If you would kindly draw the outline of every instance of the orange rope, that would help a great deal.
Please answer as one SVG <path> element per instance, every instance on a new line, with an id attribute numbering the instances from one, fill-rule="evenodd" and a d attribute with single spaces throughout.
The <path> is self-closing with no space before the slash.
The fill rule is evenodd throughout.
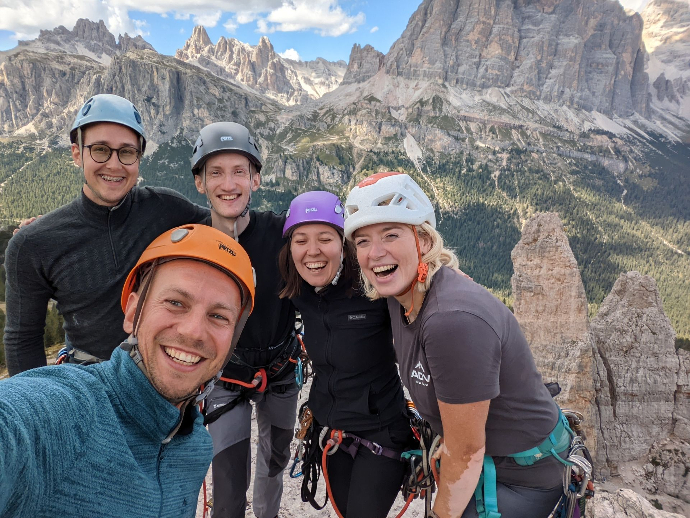
<path id="1" fill-rule="evenodd" d="M 339 445 L 342 443 L 342 431 L 335 430 L 331 430 L 330 437 L 323 450 L 322 459 L 322 468 L 328 496 L 331 502 L 333 508 L 339 518 L 344 518 L 337 507 L 333 497 L 327 472 L 327 460 L 328 452 L 332 446 Z M 338 439 L 334 439 L 334 435 L 337 435 Z"/>
<path id="2" fill-rule="evenodd" d="M 249 383 L 234 379 L 230 378 L 221 377 L 220 380 L 225 382 L 239 385 L 248 388 L 256 388 L 258 392 L 264 392 L 266 388 L 268 381 L 268 377 L 264 368 L 260 368 L 256 373 L 253 380 Z"/>
<path id="3" fill-rule="evenodd" d="M 302 350 L 302 351 L 306 353 L 306 348 L 303 341 L 302 336 L 301 334 L 297 334 L 296 336 L 301 346 Z"/>

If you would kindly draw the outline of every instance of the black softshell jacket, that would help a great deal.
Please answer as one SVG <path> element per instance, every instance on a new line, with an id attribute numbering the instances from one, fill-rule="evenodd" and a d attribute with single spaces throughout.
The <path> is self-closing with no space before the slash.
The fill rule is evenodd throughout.
<path id="1" fill-rule="evenodd" d="M 305 328 L 305 346 L 312 361 L 315 374 L 309 398 L 309 406 L 319 424 L 351 432 L 380 429 L 401 417 L 404 407 L 403 390 L 397 369 L 391 331 L 389 313 L 385 299 L 371 301 L 345 285 L 329 286 L 318 293 L 304 282 L 299 296 L 292 300 L 301 313 Z"/>

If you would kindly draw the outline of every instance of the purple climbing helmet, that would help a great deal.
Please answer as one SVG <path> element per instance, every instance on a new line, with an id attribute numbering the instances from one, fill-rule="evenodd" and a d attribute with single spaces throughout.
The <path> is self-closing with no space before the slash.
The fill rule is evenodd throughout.
<path id="1" fill-rule="evenodd" d="M 336 195 L 326 191 L 309 191 L 294 198 L 290 205 L 287 215 L 283 230 L 283 237 L 287 236 L 295 227 L 307 223 L 321 223 L 330 225 L 334 227 L 341 233 L 343 232 L 344 222 L 344 209 L 341 201 Z"/>

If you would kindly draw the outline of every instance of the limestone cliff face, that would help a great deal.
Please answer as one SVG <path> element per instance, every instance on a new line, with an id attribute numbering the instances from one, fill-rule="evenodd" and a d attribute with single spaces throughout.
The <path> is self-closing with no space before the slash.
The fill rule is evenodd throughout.
<path id="1" fill-rule="evenodd" d="M 321 59 L 305 63 L 284 59 L 278 55 L 267 37 L 262 37 L 258 45 L 254 47 L 234 39 L 220 38 L 217 44 L 213 44 L 202 26 L 196 26 L 193 31 L 192 37 L 186 42 L 184 47 L 176 52 L 176 57 L 181 60 L 204 68 L 218 76 L 246 86 L 286 104 L 300 104 L 319 97 L 328 91 L 335 89 L 341 81 L 345 71 L 345 63 L 341 61 L 334 63 Z"/>
<path id="2" fill-rule="evenodd" d="M 74 116 L 79 104 L 83 102 L 94 74 L 102 73 L 105 69 L 100 63 L 85 57 L 59 53 L 39 53 L 31 51 L 24 51 L 7 56 L 0 63 L 0 131 L 4 133 L 46 131 L 62 130 L 73 122 L 68 118 Z M 64 114 L 66 109 L 70 111 L 71 115 Z"/>
<path id="3" fill-rule="evenodd" d="M 492 87 L 505 88 L 512 94 L 554 103 L 564 103 L 585 109 L 627 116 L 635 112 L 643 115 L 647 113 L 647 76 L 644 70 L 645 51 L 642 42 L 642 21 L 639 15 L 627 15 L 618 3 L 605 0 L 538 0 L 534 1 L 510 0 L 425 0 L 410 19 L 407 28 L 385 57 L 384 67 L 388 74 L 413 79 L 434 80 L 459 87 L 480 89 Z"/>
<path id="4" fill-rule="evenodd" d="M 690 52 L 690 6 L 687 1 L 665 0 L 651 0 L 641 14 L 644 21 L 643 39 L 649 54 L 648 72 L 652 84 L 653 100 L 658 107 L 690 120 L 690 63 L 688 59 Z"/>
<path id="5" fill-rule="evenodd" d="M 343 85 L 347 84 L 364 82 L 374 76 L 382 68 L 384 57 L 382 53 L 376 50 L 370 45 L 361 46 L 356 43 L 352 48 L 346 72 L 342 81 Z"/>
<path id="6" fill-rule="evenodd" d="M 557 400 L 562 407 L 578 410 L 584 414 L 588 445 L 594 453 L 597 448 L 597 437 L 598 413 L 596 408 L 594 379 L 595 365 L 587 320 L 587 303 L 584 288 L 577 265 L 559 217 L 551 212 L 534 215 L 523 227 L 521 239 L 511 253 L 514 269 L 512 281 L 514 313 L 529 343 L 537 366 L 546 382 L 558 381 L 562 389 L 562 393 Z"/>
<path id="7" fill-rule="evenodd" d="M 87 57 L 56 53 L 38 53 L 24 50 L 7 56 L 0 63 L 0 131 L 6 134 L 19 133 L 60 134 L 64 137 L 66 128 L 70 126 L 77 109 L 89 96 L 99 93 L 113 93 L 130 99 L 142 113 L 150 142 L 163 143 L 181 132 L 193 139 L 197 131 L 206 124 L 221 118 L 242 122 L 251 126 L 263 124 L 275 113 L 278 106 L 268 99 L 240 88 L 198 68 L 149 50 L 131 50 L 125 54 L 113 56 L 107 67 Z M 256 112 L 249 121 L 250 111 Z"/>
<path id="8" fill-rule="evenodd" d="M 674 426 L 675 396 L 680 363 L 675 348 L 675 333 L 664 311 L 655 280 L 633 271 L 620 276 L 591 324 L 592 335 L 605 370 L 599 400 L 601 416 L 601 432 L 606 445 L 606 460 L 614 473 L 619 463 L 643 457 L 654 442 L 670 435 Z"/>

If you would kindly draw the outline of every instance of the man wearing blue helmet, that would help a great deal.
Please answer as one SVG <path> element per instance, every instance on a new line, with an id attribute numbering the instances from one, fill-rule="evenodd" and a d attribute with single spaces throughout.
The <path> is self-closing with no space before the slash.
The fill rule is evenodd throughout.
<path id="1" fill-rule="evenodd" d="M 123 317 L 118 301 L 127 274 L 148 244 L 166 230 L 183 224 L 200 222 L 208 216 L 208 211 L 193 204 L 177 192 L 158 187 L 137 187 L 140 159 L 146 147 L 146 137 L 140 113 L 130 101 L 116 95 L 100 94 L 89 98 L 79 110 L 70 132 L 71 150 L 74 163 L 83 170 L 84 182 L 81 194 L 77 199 L 51 212 L 18 232 L 9 242 L 5 257 L 7 314 L 4 337 L 7 364 L 10 375 L 47 364 L 42 342 L 48 301 L 53 298 L 65 320 L 64 326 L 70 350 L 61 360 L 76 363 L 92 363 L 110 358 L 114 346 L 127 337 L 122 327 Z"/>

